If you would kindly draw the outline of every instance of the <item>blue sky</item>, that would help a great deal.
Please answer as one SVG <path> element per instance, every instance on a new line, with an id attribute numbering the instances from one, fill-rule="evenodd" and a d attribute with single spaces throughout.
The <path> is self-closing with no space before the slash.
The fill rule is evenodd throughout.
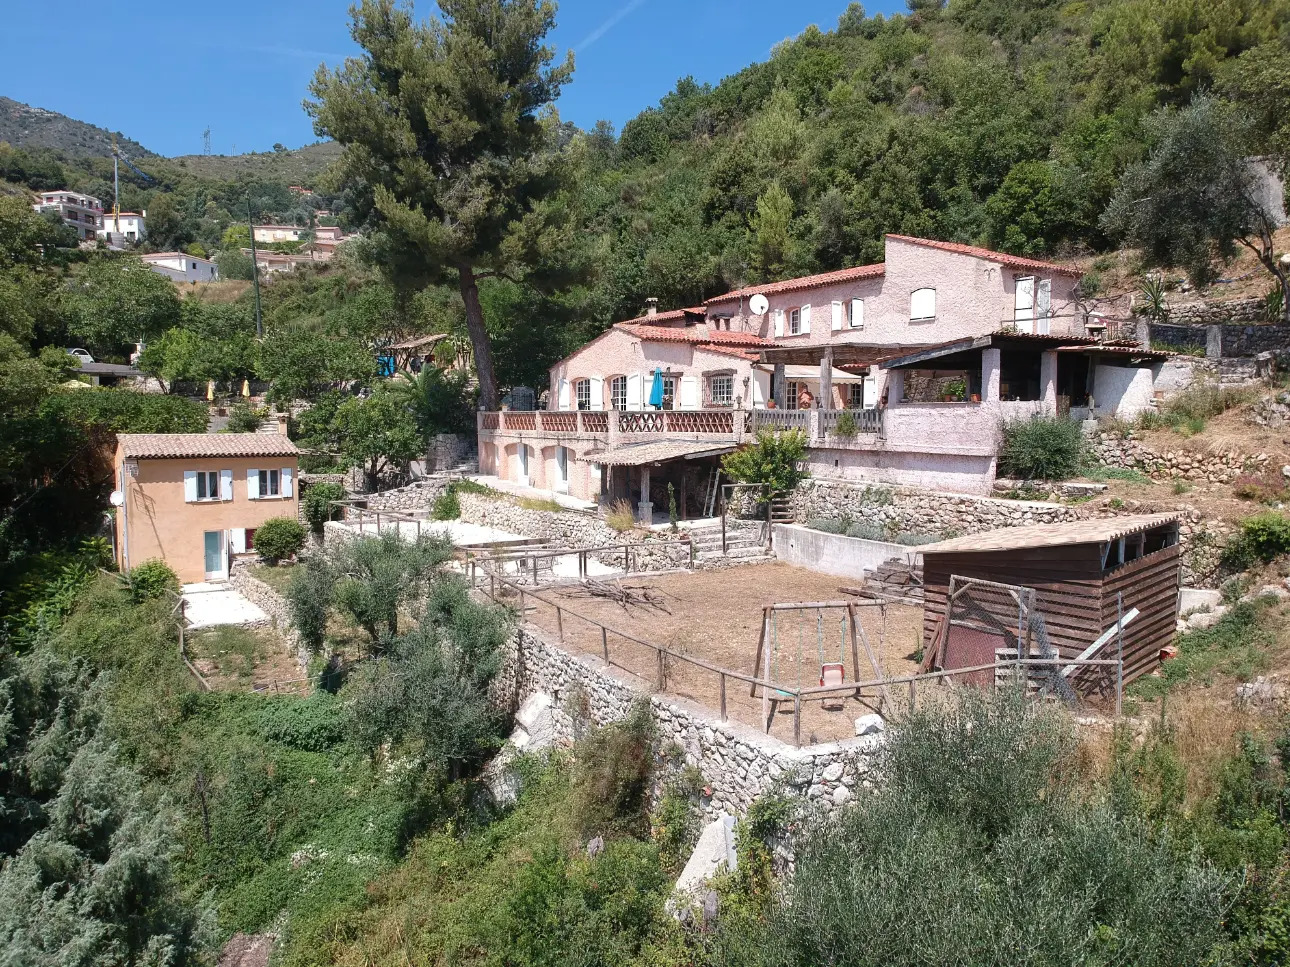
<path id="1" fill-rule="evenodd" d="M 348 33 L 348 0 L 225 0 L 221 4 L 165 3 L 148 0 L 10 0 L 0 35 L 0 94 L 124 133 L 165 156 L 201 152 L 203 131 L 209 124 L 215 153 L 269 149 L 277 141 L 293 148 L 316 139 L 300 104 L 318 63 L 338 64 L 356 51 Z M 773 45 L 814 23 L 830 30 L 848 3 L 844 0 L 563 0 L 551 42 L 560 53 L 574 49 L 577 69 L 559 104 L 562 116 L 586 128 L 603 117 L 620 129 L 623 123 L 664 95 L 685 74 L 712 83 L 752 62 L 766 59 Z M 904 10 L 903 0 L 884 0 L 864 4 L 870 13 Z M 416 5 L 421 17 L 435 8 L 424 0 Z"/>

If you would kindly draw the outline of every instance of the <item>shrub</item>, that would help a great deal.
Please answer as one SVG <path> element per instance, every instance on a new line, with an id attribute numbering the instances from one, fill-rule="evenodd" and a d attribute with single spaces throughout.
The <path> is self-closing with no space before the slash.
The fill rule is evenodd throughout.
<path id="1" fill-rule="evenodd" d="M 331 454 L 315 452 L 302 452 L 299 457 L 299 470 L 304 473 L 323 473 L 337 471 L 343 469 L 338 458 Z"/>
<path id="2" fill-rule="evenodd" d="M 1232 482 L 1232 493 L 1239 498 L 1264 503 L 1270 503 L 1283 500 L 1287 497 L 1287 481 L 1278 471 L 1261 474 L 1243 473 Z"/>
<path id="3" fill-rule="evenodd" d="M 297 520 L 285 517 L 269 518 L 254 530 L 253 548 L 267 563 L 274 564 L 297 553 L 303 546 L 306 537 L 304 528 Z"/>
<path id="4" fill-rule="evenodd" d="M 871 522 L 856 522 L 846 529 L 846 535 L 850 537 L 881 541 L 885 539 L 885 535 L 881 525 Z"/>
<path id="5" fill-rule="evenodd" d="M 575 762 L 573 804 L 574 821 L 579 832 L 586 836 L 618 832 L 638 834 L 644 832 L 653 762 L 654 727 L 651 710 L 647 702 L 641 702 L 634 707 L 628 718 L 590 733 L 579 743 Z"/>
<path id="6" fill-rule="evenodd" d="M 845 411 L 837 418 L 835 429 L 835 435 L 846 440 L 855 437 L 859 431 L 859 427 L 854 415 L 849 411 Z"/>
<path id="7" fill-rule="evenodd" d="M 229 413 L 227 427 L 228 431 L 234 433 L 247 433 L 256 432 L 261 425 L 265 414 L 263 409 L 256 408 L 242 399 L 232 406 Z"/>
<path id="8" fill-rule="evenodd" d="M 522 497 L 517 500 L 517 505 L 523 509 L 542 512 L 559 512 L 565 509 L 559 502 L 549 498 L 538 498 Z"/>
<path id="9" fill-rule="evenodd" d="M 1057 417 L 1034 417 L 1030 419 L 1007 422 L 1003 428 L 1003 439 L 999 457 L 999 470 L 1002 475 L 1023 479 L 1061 480 L 1077 475 L 1083 463 L 1085 443 L 1080 423 L 1072 419 Z"/>
<path id="10" fill-rule="evenodd" d="M 461 514 L 460 502 L 457 493 L 456 484 L 449 486 L 437 496 L 432 506 L 432 517 L 436 520 L 451 520 L 458 519 Z"/>
<path id="11" fill-rule="evenodd" d="M 893 540 L 896 543 L 909 546 L 917 546 L 925 544 L 934 543 L 941 539 L 938 535 L 913 532 L 901 532 L 896 535 Z"/>
<path id="12" fill-rule="evenodd" d="M 798 466 L 805 456 L 806 436 L 801 430 L 778 432 L 765 428 L 758 431 L 755 442 L 723 457 L 722 468 L 733 480 L 743 483 L 767 485 L 768 496 L 775 497 L 790 492 L 805 475 Z"/>
<path id="13" fill-rule="evenodd" d="M 285 593 L 288 604 L 292 625 L 299 635 L 303 646 L 312 654 L 320 654 L 325 642 L 328 612 L 334 598 L 334 582 L 317 557 L 307 557 L 303 565 L 292 569 L 291 581 Z"/>
<path id="14" fill-rule="evenodd" d="M 1202 432 L 1208 420 L 1251 400 L 1251 390 L 1234 387 L 1226 387 L 1210 382 L 1196 382 L 1165 401 L 1161 408 L 1161 416 L 1167 425 L 1178 431 L 1190 434 Z"/>
<path id="15" fill-rule="evenodd" d="M 1223 565 L 1234 570 L 1244 570 L 1257 561 L 1268 562 L 1290 552 L 1290 516 L 1274 511 L 1268 511 L 1245 519 L 1241 523 L 1240 532 L 1230 540 L 1223 552 Z"/>
<path id="16" fill-rule="evenodd" d="M 851 523 L 847 518 L 813 518 L 808 520 L 806 526 L 826 533 L 835 534 L 845 534 Z"/>
<path id="17" fill-rule="evenodd" d="M 625 533 L 636 526 L 635 514 L 630 503 L 627 499 L 619 499 L 613 503 L 606 514 L 605 521 L 609 527 L 619 533 Z"/>
<path id="18" fill-rule="evenodd" d="M 179 593 L 180 587 L 176 573 L 161 559 L 152 559 L 139 564 L 128 572 L 127 579 L 134 601 L 142 601 L 162 597 L 166 592 Z"/>
<path id="19" fill-rule="evenodd" d="M 335 518 L 336 510 L 330 506 L 330 502 L 344 498 L 345 490 L 340 484 L 329 482 L 322 482 L 310 485 L 306 491 L 302 502 L 304 515 L 312 530 L 321 532 L 326 522 Z"/>
<path id="20" fill-rule="evenodd" d="M 264 739 L 307 752 L 322 752 L 343 743 L 347 737 L 341 703 L 327 692 L 316 692 L 303 701 L 273 702 L 259 709 L 256 718 L 257 730 Z"/>

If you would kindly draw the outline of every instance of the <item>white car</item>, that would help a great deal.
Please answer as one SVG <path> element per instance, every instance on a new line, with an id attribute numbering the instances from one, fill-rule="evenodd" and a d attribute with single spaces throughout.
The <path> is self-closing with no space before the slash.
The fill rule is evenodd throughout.
<path id="1" fill-rule="evenodd" d="M 82 362 L 94 362 L 92 355 L 86 350 L 82 348 L 68 349 L 67 354 L 75 357 Z"/>

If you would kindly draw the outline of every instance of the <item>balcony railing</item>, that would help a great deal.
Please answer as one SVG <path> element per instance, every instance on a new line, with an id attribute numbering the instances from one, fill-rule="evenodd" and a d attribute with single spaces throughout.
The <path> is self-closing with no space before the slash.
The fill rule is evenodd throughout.
<path id="1" fill-rule="evenodd" d="M 837 430 L 839 421 L 844 414 L 850 414 L 856 427 L 856 434 L 881 434 L 883 426 L 882 421 L 882 410 L 876 409 L 846 409 L 844 410 L 821 410 L 820 415 L 820 432 L 826 437 L 838 435 Z"/>
<path id="2" fill-rule="evenodd" d="M 768 428 L 779 431 L 797 429 L 807 432 L 809 428 L 809 422 L 810 412 L 806 410 L 767 410 L 753 410 L 750 414 L 749 429 L 754 432 L 763 428 Z"/>

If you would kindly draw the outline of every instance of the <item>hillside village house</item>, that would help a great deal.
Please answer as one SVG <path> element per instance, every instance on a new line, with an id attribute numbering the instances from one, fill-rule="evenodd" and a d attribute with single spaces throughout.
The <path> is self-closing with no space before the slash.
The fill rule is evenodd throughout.
<path id="1" fill-rule="evenodd" d="M 1167 355 L 1108 340 L 1103 323 L 1085 314 L 1078 300 L 1078 269 L 955 243 L 887 235 L 884 262 L 740 289 L 711 299 L 704 306 L 659 313 L 651 307 L 645 316 L 615 326 L 551 368 L 548 411 L 479 414 L 480 469 L 511 481 L 603 503 L 631 495 L 644 516 L 669 482 L 688 509 L 712 510 L 717 459 L 762 426 L 802 429 L 808 436 L 808 464 L 812 474 L 983 493 L 993 486 L 1000 428 L 1005 421 L 1041 413 L 1129 416 L 1153 404 L 1155 378 Z"/>
<path id="2" fill-rule="evenodd" d="M 142 255 L 142 259 L 152 270 L 177 282 L 188 282 L 211 281 L 218 279 L 218 267 L 214 261 L 180 252 L 163 252 Z"/>
<path id="3" fill-rule="evenodd" d="M 272 517 L 297 517 L 298 450 L 283 433 L 223 433 L 219 434 L 119 434 L 114 462 L 116 486 L 114 536 L 116 562 L 123 571 L 152 558 L 164 560 L 184 583 L 227 579 L 232 558 L 252 551 L 255 528 Z"/>
<path id="4" fill-rule="evenodd" d="M 114 236 L 119 236 L 121 240 L 132 242 L 142 241 L 146 234 L 146 208 L 142 213 L 122 212 L 115 214 L 107 213 L 103 216 L 99 233 L 110 242 L 115 241 Z"/>
<path id="5" fill-rule="evenodd" d="M 40 194 L 40 201 L 32 206 L 37 212 L 56 211 L 64 223 L 75 230 L 81 240 L 94 239 L 100 228 L 103 211 L 101 199 L 85 194 L 64 190 L 44 192 Z"/>

